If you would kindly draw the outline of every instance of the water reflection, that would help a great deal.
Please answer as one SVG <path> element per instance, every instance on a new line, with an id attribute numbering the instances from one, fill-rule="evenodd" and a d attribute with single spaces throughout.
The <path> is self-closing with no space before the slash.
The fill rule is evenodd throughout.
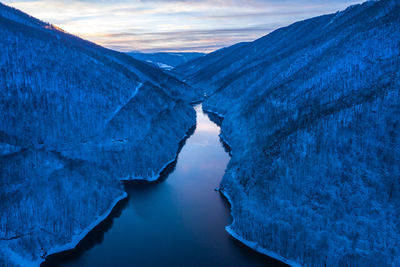
<path id="1" fill-rule="evenodd" d="M 207 115 L 208 119 L 213 122 L 220 127 L 222 126 L 223 119 L 224 118 L 219 116 L 214 113 L 204 110 L 203 109 L 203 113 Z M 231 148 L 221 137 L 220 139 L 220 143 L 224 149 L 226 153 L 228 153 L 231 157 Z"/>
<path id="2" fill-rule="evenodd" d="M 197 127 L 189 139 L 182 143 L 182 148 L 177 160 L 162 173 L 162 177 L 157 183 L 141 182 L 130 182 L 124 184 L 130 198 L 118 204 L 109 218 L 93 230 L 78 246 L 75 250 L 48 257 L 47 266 L 210 266 L 251 266 L 280 265 L 276 261 L 255 252 L 244 246 L 228 235 L 224 228 L 230 221 L 229 208 L 225 200 L 214 190 L 219 184 L 229 160 L 229 156 L 222 147 L 218 136 L 219 130 L 218 126 L 210 121 L 208 116 L 202 112 L 201 106 L 197 106 Z"/>

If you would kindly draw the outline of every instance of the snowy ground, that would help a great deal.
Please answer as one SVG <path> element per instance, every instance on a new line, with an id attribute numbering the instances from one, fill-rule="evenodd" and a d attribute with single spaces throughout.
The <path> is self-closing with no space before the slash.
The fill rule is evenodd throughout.
<path id="1" fill-rule="evenodd" d="M 74 247 L 89 231 L 108 215 L 116 203 L 126 196 L 121 180 L 125 178 L 154 180 L 167 163 L 175 157 L 181 139 L 195 123 L 195 112 L 189 103 L 199 97 L 185 84 L 157 68 L 118 52 L 106 49 L 61 31 L 50 25 L 35 19 L 19 11 L 0 4 L 0 96 L 0 111 L 2 115 L 0 126 L 0 266 L 8 265 L 37 266 L 49 254 Z"/>
<path id="2" fill-rule="evenodd" d="M 400 60 L 400 6 L 398 1 L 370 1 L 362 5 L 356 5 L 342 12 L 306 20 L 276 31 L 254 42 L 234 46 L 205 56 L 175 69 L 180 73 L 190 72 L 182 77 L 199 89 L 206 89 L 208 98 L 203 105 L 205 109 L 214 111 L 224 116 L 222 127 L 223 137 L 232 148 L 232 157 L 220 187 L 231 199 L 234 223 L 227 229 L 241 240 L 260 251 L 306 266 L 398 266 L 400 262 L 399 197 L 400 119 Z"/>

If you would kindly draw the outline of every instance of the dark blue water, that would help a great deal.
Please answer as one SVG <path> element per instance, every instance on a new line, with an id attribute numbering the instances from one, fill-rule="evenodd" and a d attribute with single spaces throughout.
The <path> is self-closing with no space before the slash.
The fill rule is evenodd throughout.
<path id="1" fill-rule="evenodd" d="M 267 266 L 275 266 L 279 263 L 246 247 L 228 235 L 224 228 L 231 222 L 228 203 L 214 189 L 219 185 L 229 159 L 229 155 L 224 149 L 218 137 L 220 129 L 201 111 L 201 106 L 197 106 L 197 123 L 196 130 L 187 140 L 179 154 L 177 161 L 166 170 L 161 180 L 155 183 L 141 182 L 130 182 L 125 185 L 130 198 L 118 204 L 108 219 L 96 228 L 78 245 L 77 249 L 50 257 L 46 263 L 47 265 L 70 266 Z"/>

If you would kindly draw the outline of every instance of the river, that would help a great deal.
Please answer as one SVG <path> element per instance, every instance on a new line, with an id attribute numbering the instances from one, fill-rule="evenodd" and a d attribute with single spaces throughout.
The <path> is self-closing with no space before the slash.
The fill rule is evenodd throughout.
<path id="1" fill-rule="evenodd" d="M 225 226 L 230 224 L 231 220 L 229 208 L 229 204 L 219 193 L 214 190 L 220 182 L 230 158 L 219 139 L 220 128 L 202 111 L 200 104 L 195 107 L 197 114 L 197 123 L 195 131 L 184 143 L 176 161 L 165 170 L 159 181 L 150 183 L 142 181 L 128 182 L 124 184 L 129 197 L 118 204 L 108 218 L 86 236 L 74 250 L 57 254 L 49 257 L 44 265 L 50 266 L 275 266 L 282 265 L 277 261 L 253 251 L 231 237 L 225 230 Z"/>

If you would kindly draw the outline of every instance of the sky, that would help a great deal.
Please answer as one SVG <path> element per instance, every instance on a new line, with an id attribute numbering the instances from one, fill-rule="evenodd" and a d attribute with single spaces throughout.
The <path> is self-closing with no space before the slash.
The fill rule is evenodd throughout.
<path id="1" fill-rule="evenodd" d="M 240 42 L 254 40 L 265 35 L 278 28 L 300 20 L 345 9 L 347 6 L 363 2 L 355 0 L 233 0 L 206 0 L 202 1 L 190 0 L 47 0 L 3 0 L 3 3 L 10 5 L 44 21 L 49 22 L 71 33 L 112 49 L 125 52 L 130 51 L 156 52 L 160 51 L 181 52 L 193 51 L 208 52 Z"/>

